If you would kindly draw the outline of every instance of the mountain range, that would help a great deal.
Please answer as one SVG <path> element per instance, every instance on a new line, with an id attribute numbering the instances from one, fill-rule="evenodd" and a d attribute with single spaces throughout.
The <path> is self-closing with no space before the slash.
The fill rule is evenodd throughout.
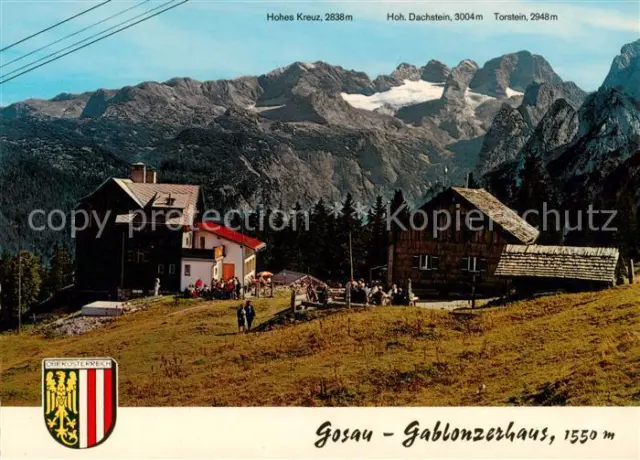
<path id="1" fill-rule="evenodd" d="M 298 62 L 262 75 L 204 82 L 178 77 L 162 83 L 148 82 L 113 90 L 102 89 L 81 94 L 61 94 L 49 100 L 31 99 L 0 108 L 0 224 L 6 231 L 0 235 L 0 248 L 15 248 L 19 235 L 11 223 L 34 208 L 67 210 L 109 176 L 127 176 L 129 164 L 138 160 L 157 167 L 161 181 L 202 184 L 207 206 L 219 208 L 263 204 L 274 207 L 308 206 L 321 197 L 332 203 L 350 193 L 357 200 L 369 205 L 379 193 L 388 199 L 395 189 L 402 189 L 409 202 L 421 203 L 434 184 L 461 185 L 470 171 L 482 176 L 487 185 L 513 182 L 529 154 L 541 155 L 550 172 L 567 184 L 588 184 L 596 194 L 611 175 L 626 170 L 628 183 L 639 184 L 638 167 L 625 169 L 628 162 L 638 163 L 640 39 L 622 48 L 601 88 L 591 95 L 561 78 L 544 57 L 525 51 L 500 56 L 481 65 L 467 59 L 452 68 L 434 59 L 419 67 L 404 62 L 389 74 L 371 79 L 367 74 L 320 62 Z M 44 231 L 24 236 L 29 245 L 44 253 L 67 236 Z"/>

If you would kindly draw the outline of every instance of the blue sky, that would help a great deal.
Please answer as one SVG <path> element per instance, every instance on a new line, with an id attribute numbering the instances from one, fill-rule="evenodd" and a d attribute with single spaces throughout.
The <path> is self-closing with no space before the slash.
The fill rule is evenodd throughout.
<path id="1" fill-rule="evenodd" d="M 390 73 L 401 61 L 421 65 L 434 58 L 453 66 L 463 59 L 473 59 L 481 65 L 489 59 L 505 53 L 526 49 L 547 58 L 563 79 L 574 81 L 585 90 L 595 90 L 604 79 L 613 58 L 624 44 L 640 37 L 640 1 L 493 1 L 460 1 L 290 2 L 191 0 L 173 10 L 0 86 L 0 106 L 32 97 L 49 98 L 61 92 L 80 92 L 103 88 L 117 88 L 145 81 L 163 81 L 176 76 L 186 76 L 201 80 L 260 74 L 295 61 L 323 61 L 368 73 L 372 78 L 381 73 Z M 94 0 L 72 1 L 62 0 L 0 0 L 0 42 L 5 46 L 100 2 Z M 0 65 L 137 3 L 142 0 L 113 0 L 109 4 L 0 54 Z M 410 11 L 436 13 L 473 12 L 484 16 L 483 22 L 429 23 L 387 22 L 386 15 L 390 12 L 406 14 Z M 153 0 L 133 11 L 24 60 L 0 69 L 2 75 L 29 62 L 167 1 Z M 312 14 L 339 12 L 353 15 L 353 21 L 344 23 L 267 22 L 266 13 L 294 14 L 300 12 Z M 559 20 L 550 22 L 495 22 L 493 12 L 512 13 L 547 12 L 558 15 Z"/>

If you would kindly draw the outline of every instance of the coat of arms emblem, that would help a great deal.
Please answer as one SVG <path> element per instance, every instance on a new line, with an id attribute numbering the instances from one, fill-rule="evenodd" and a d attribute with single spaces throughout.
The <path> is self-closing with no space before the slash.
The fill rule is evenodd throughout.
<path id="1" fill-rule="evenodd" d="M 93 447 L 105 441 L 111 433 L 115 425 L 117 405 L 117 365 L 114 359 L 108 358 L 49 358 L 43 360 L 43 405 L 46 427 L 53 438 L 64 446 L 81 449 Z"/>

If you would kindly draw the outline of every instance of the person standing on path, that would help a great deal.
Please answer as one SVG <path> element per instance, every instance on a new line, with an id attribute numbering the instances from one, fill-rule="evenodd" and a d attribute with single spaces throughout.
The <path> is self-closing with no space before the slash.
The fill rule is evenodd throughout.
<path id="1" fill-rule="evenodd" d="M 239 333 L 243 333 L 246 332 L 248 325 L 247 317 L 245 308 L 242 304 L 237 310 L 238 329 Z"/>
<path id="2" fill-rule="evenodd" d="M 241 291 L 242 287 L 239 279 L 237 278 L 239 277 L 235 277 L 234 280 L 234 286 L 236 299 L 240 299 L 241 297 Z"/>
<path id="3" fill-rule="evenodd" d="M 252 323 L 254 319 L 256 314 L 253 306 L 251 300 L 247 300 L 244 307 L 247 325 L 247 329 L 246 330 L 250 331 L 252 327 Z"/>

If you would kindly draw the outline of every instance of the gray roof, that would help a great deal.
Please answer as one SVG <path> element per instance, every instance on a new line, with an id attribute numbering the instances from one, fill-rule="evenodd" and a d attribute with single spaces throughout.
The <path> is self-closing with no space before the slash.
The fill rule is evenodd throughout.
<path id="1" fill-rule="evenodd" d="M 287 285 L 292 284 L 297 282 L 310 281 L 317 284 L 326 284 L 319 279 L 308 274 L 294 271 L 287 270 L 283 270 L 275 274 L 272 278 L 272 282 L 275 284 Z"/>
<path id="2" fill-rule="evenodd" d="M 507 245 L 503 250 L 496 270 L 494 275 L 513 277 L 542 277 L 611 282 L 615 282 L 615 273 L 619 255 L 618 249 L 612 248 L 529 245 Z"/>
<path id="3" fill-rule="evenodd" d="M 538 237 L 540 232 L 534 227 L 529 224 L 516 213 L 484 189 L 476 189 L 456 187 L 452 187 L 452 190 L 465 199 L 519 241 L 525 244 L 532 244 Z"/>
<path id="4" fill-rule="evenodd" d="M 195 217 L 199 195 L 199 186 L 195 185 L 172 184 L 160 183 L 137 183 L 127 179 L 114 178 L 114 180 L 142 209 L 149 205 L 154 209 L 174 209 L 179 211 L 179 216 L 173 216 L 165 222 L 168 224 L 173 224 L 192 225 Z M 130 222 L 132 217 L 128 215 L 119 215 L 117 222 L 120 223 Z"/>

